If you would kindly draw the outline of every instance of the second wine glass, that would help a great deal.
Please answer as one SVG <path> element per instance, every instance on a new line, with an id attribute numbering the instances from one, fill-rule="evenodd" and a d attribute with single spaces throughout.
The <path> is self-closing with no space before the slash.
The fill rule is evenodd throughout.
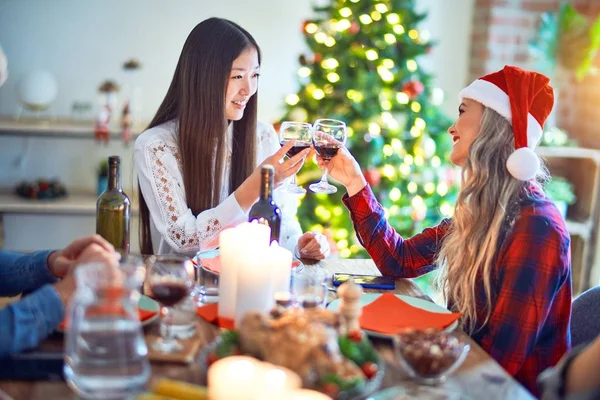
<path id="1" fill-rule="evenodd" d="M 163 314 L 166 321 L 163 321 L 165 329 L 161 329 L 162 337 L 152 344 L 152 348 L 158 351 L 166 353 L 172 353 L 180 350 L 184 347 L 173 337 L 172 331 L 173 317 L 173 307 L 189 295 L 192 285 L 192 280 L 189 272 L 194 270 L 190 259 L 186 257 L 172 255 L 164 256 L 153 256 L 148 262 L 148 272 L 147 277 L 153 297 L 163 306 L 164 310 Z"/>
<path id="2" fill-rule="evenodd" d="M 313 124 L 312 131 L 312 142 L 316 152 L 322 159 L 328 161 L 336 155 L 338 151 L 345 143 L 347 136 L 346 124 L 342 121 L 330 119 L 319 119 Z M 337 188 L 328 183 L 327 177 L 328 173 L 326 167 L 323 171 L 320 181 L 309 186 L 310 190 L 316 193 L 322 193 L 331 194 L 337 192 Z"/>
<path id="3" fill-rule="evenodd" d="M 307 148 L 309 148 L 311 143 L 311 124 L 302 122 L 284 121 L 280 127 L 280 143 L 282 146 L 289 141 L 295 140 L 294 146 L 285 154 L 290 158 Z M 296 180 L 296 175 L 293 175 L 290 181 L 286 181 L 282 188 L 286 192 L 294 194 L 302 194 L 307 193 L 305 189 L 297 185 Z"/>

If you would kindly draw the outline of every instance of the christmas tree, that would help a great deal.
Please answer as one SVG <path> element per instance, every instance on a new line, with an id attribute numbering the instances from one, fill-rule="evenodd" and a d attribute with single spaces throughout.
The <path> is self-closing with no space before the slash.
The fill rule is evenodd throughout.
<path id="1" fill-rule="evenodd" d="M 446 131 L 451 122 L 438 108 L 444 97 L 440 89 L 433 87 L 431 75 L 419 67 L 419 57 L 426 55 L 432 47 L 427 32 L 419 30 L 418 25 L 427 15 L 415 11 L 415 0 L 332 0 L 327 6 L 312 6 L 316 16 L 301 26 L 311 53 L 299 56 L 299 91 L 287 96 L 285 115 L 280 119 L 312 122 L 319 118 L 331 118 L 345 121 L 349 127 L 346 145 L 362 167 L 366 178 L 385 210 L 390 223 L 403 237 L 408 237 L 452 214 L 457 176 L 456 170 L 449 165 L 448 158 L 452 143 Z M 341 201 L 343 188 L 333 195 L 308 193 L 302 197 L 298 217 L 305 230 L 326 231 L 334 244 L 332 251 L 343 257 L 365 256 L 364 250 L 357 242 L 349 216 Z M 319 180 L 320 172 L 313 163 L 308 163 L 297 176 L 300 184 Z"/>

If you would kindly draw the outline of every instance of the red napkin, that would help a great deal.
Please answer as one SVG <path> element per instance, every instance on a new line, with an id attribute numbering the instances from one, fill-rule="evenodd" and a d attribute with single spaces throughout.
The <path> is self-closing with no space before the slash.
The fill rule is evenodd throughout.
<path id="1" fill-rule="evenodd" d="M 360 325 L 362 329 L 392 335 L 406 328 L 422 329 L 433 328 L 443 329 L 450 325 L 460 317 L 460 313 L 442 313 L 432 312 L 410 305 L 393 294 L 389 293 L 385 293 L 371 303 L 362 308 L 362 314 L 360 318 Z"/>
<path id="2" fill-rule="evenodd" d="M 146 321 L 158 313 L 155 311 L 142 309 L 138 309 L 138 316 L 140 321 Z M 60 324 L 58 328 L 60 330 L 65 330 L 67 326 L 66 320 L 63 320 Z"/>
<path id="3" fill-rule="evenodd" d="M 198 307 L 196 314 L 202 318 L 209 323 L 214 324 L 222 328 L 230 330 L 234 329 L 234 321 L 227 318 L 223 318 L 218 316 L 218 302 Z"/>

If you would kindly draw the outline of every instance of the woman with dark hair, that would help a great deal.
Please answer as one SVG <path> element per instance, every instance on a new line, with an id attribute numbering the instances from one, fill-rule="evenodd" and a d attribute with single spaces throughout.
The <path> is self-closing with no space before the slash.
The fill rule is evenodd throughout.
<path id="1" fill-rule="evenodd" d="M 410 238 L 404 239 L 386 221 L 383 208 L 377 201 L 352 155 L 343 147 L 328 163 L 319 158 L 319 167 L 328 169 L 331 176 L 346 187 L 348 193 L 342 198 L 350 213 L 359 239 L 374 260 L 382 275 L 402 278 L 412 278 L 439 268 L 439 283 L 449 309 L 461 313 L 463 327 L 477 343 L 532 392 L 536 394 L 536 378 L 541 371 L 556 364 L 570 346 L 569 324 L 571 311 L 571 280 L 570 237 L 563 219 L 554 204 L 545 197 L 541 185 L 548 175 L 534 149 L 541 138 L 545 121 L 553 106 L 553 91 L 548 78 L 540 74 L 506 65 L 502 70 L 481 77 L 460 92 L 460 103 L 457 120 L 448 130 L 454 143 L 449 161 L 462 168 L 462 181 L 453 217 Z"/>
<path id="2" fill-rule="evenodd" d="M 272 164 L 275 169 L 275 188 L 299 170 L 308 154 L 308 149 L 285 161 L 281 161 L 291 144 L 280 148 L 278 137 L 272 126 L 257 121 L 257 89 L 261 56 L 259 47 L 253 37 L 239 25 L 224 19 L 210 18 L 197 25 L 189 35 L 183 47 L 170 87 L 148 129 L 135 142 L 135 163 L 139 181 L 140 232 L 141 250 L 143 254 L 167 254 L 172 253 L 195 254 L 198 250 L 212 249 L 218 246 L 218 235 L 222 230 L 247 220 L 247 213 L 259 197 L 260 181 L 260 164 Z M 325 237 L 317 233 L 308 232 L 303 235 L 295 216 L 297 205 L 296 197 L 275 190 L 274 197 L 282 212 L 280 244 L 302 258 L 324 259 L 330 250 Z"/>

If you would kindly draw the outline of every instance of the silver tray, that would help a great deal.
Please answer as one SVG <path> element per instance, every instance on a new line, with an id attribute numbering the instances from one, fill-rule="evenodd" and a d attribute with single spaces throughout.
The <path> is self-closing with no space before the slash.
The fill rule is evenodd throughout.
<path id="1" fill-rule="evenodd" d="M 376 391 L 381 386 L 385 372 L 384 369 L 384 362 L 379 356 L 376 363 L 378 367 L 378 371 L 373 378 L 369 380 L 363 385 L 357 388 L 347 391 L 340 392 L 336 400 L 359 400 Z M 203 347 L 199 355 L 199 360 L 198 360 L 202 376 L 201 377 L 203 382 L 207 382 L 207 370 L 208 372 L 207 363 L 208 355 L 214 351 L 221 342 L 221 338 L 217 337 L 214 341 Z"/>

